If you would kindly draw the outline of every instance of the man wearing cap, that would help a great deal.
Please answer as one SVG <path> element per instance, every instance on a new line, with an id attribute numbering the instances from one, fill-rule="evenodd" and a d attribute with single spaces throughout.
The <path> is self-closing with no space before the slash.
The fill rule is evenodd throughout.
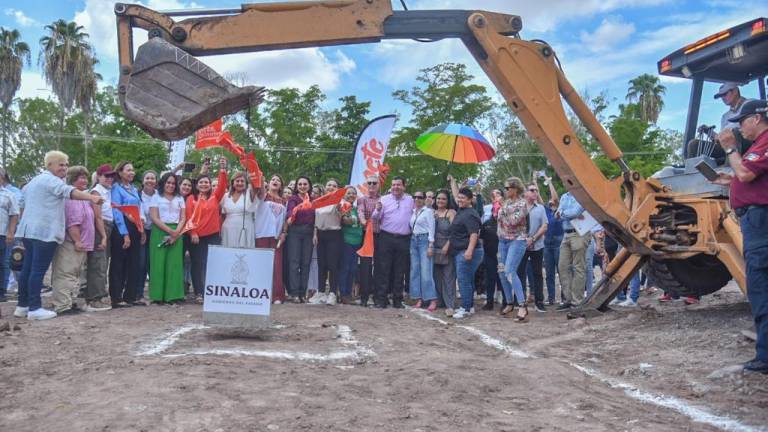
<path id="1" fill-rule="evenodd" d="M 723 102 L 730 107 L 721 117 L 721 132 L 727 129 L 738 127 L 738 123 L 730 121 L 731 118 L 737 115 L 741 106 L 747 100 L 741 96 L 738 84 L 734 82 L 726 82 L 720 86 L 719 90 L 714 96 L 715 99 L 722 98 Z"/>
<path id="2" fill-rule="evenodd" d="M 91 194 L 102 197 L 104 202 L 99 209 L 95 208 L 96 232 L 94 251 L 88 252 L 85 291 L 86 304 L 85 311 L 90 312 L 98 312 L 110 310 L 111 305 L 108 299 L 107 274 L 110 246 L 110 239 L 113 226 L 113 213 L 111 207 L 111 191 L 115 173 L 111 165 L 103 164 L 96 169 L 98 183 L 91 189 Z"/>
<path id="3" fill-rule="evenodd" d="M 736 138 L 731 128 L 721 132 L 718 139 L 726 154 L 734 174 L 720 173 L 716 183 L 730 186 L 730 200 L 732 209 L 739 218 L 743 240 L 743 248 L 746 265 L 747 295 L 750 303 L 757 334 L 755 358 L 744 365 L 745 370 L 768 374 L 768 231 L 764 230 L 768 219 L 768 102 L 764 100 L 748 100 L 742 104 L 738 113 L 727 120 L 738 124 L 742 135 L 753 143 L 742 156 L 739 151 Z"/>

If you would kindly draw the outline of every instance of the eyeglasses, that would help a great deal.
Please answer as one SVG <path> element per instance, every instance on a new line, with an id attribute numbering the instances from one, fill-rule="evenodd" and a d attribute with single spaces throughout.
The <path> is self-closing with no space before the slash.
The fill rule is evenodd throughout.
<path id="1" fill-rule="evenodd" d="M 377 182 L 367 182 L 367 185 L 376 185 L 379 183 Z"/>
<path id="2" fill-rule="evenodd" d="M 425 199 L 425 196 L 418 195 L 417 197 L 416 195 L 412 198 L 417 199 Z"/>

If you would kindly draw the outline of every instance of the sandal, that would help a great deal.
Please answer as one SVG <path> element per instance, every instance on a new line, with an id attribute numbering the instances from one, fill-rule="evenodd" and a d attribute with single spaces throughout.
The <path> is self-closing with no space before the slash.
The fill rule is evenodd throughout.
<path id="1" fill-rule="evenodd" d="M 429 312 L 434 312 L 437 308 L 437 302 L 436 300 L 432 300 L 426 310 Z"/>
<path id="2" fill-rule="evenodd" d="M 422 301 L 420 298 L 414 305 L 413 307 L 417 309 L 423 308 L 422 307 Z"/>
<path id="3" fill-rule="evenodd" d="M 528 320 L 528 315 L 529 313 L 526 305 L 522 305 L 518 310 L 518 313 L 515 319 L 517 323 L 518 322 L 521 323 L 529 321 Z M 521 315 L 521 311 L 522 313 L 524 310 L 524 314 Z"/>
<path id="4" fill-rule="evenodd" d="M 499 313 L 500 315 L 504 316 L 509 314 L 514 311 L 514 306 L 510 304 L 511 305 L 507 305 L 503 308 L 501 310 Z"/>

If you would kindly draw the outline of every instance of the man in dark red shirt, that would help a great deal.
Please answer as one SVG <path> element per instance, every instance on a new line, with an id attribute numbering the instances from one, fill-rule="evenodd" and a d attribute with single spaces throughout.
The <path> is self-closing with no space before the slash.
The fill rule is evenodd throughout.
<path id="1" fill-rule="evenodd" d="M 736 138 L 730 129 L 722 132 L 718 137 L 733 170 L 733 175 L 721 173 L 715 182 L 719 184 L 730 184 L 730 194 L 731 206 L 739 219 L 743 237 L 746 268 L 747 292 L 757 332 L 756 349 L 756 357 L 744 365 L 745 370 L 768 374 L 768 232 L 765 228 L 768 223 L 768 100 L 751 100 L 744 103 L 736 116 L 729 118 L 730 122 L 738 122 L 743 137 L 754 142 L 743 156 L 738 153 Z"/>

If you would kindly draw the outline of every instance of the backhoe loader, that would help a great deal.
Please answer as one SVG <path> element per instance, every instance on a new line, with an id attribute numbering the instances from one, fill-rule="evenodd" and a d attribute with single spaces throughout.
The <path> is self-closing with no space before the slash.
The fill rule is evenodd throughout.
<path id="1" fill-rule="evenodd" d="M 519 16 L 476 10 L 417 10 L 393 11 L 390 0 L 331 0 L 306 2 L 245 4 L 238 8 L 158 12 L 137 4 L 116 4 L 120 70 L 118 90 L 124 113 L 154 137 L 169 140 L 183 138 L 218 118 L 257 104 L 263 96 L 263 87 L 234 87 L 194 56 L 377 42 L 386 39 L 413 39 L 426 42 L 455 37 L 460 39 L 505 99 L 540 148 L 564 184 L 577 200 L 624 248 L 608 265 L 604 276 L 576 313 L 602 308 L 627 284 L 631 276 L 651 258 L 665 264 L 673 289 L 701 290 L 685 276 L 696 272 L 696 283 L 704 282 L 708 291 L 720 288 L 732 278 L 746 291 L 741 232 L 726 200 L 678 193 L 654 178 L 645 178 L 626 164 L 620 150 L 566 78 L 553 48 L 543 41 L 521 39 L 522 20 Z M 603 153 L 621 169 L 621 176 L 609 180 L 595 165 L 568 122 L 563 99 L 599 144 Z M 133 28 L 148 30 L 149 41 L 133 52 Z M 173 17 L 187 17 L 177 22 Z"/>

